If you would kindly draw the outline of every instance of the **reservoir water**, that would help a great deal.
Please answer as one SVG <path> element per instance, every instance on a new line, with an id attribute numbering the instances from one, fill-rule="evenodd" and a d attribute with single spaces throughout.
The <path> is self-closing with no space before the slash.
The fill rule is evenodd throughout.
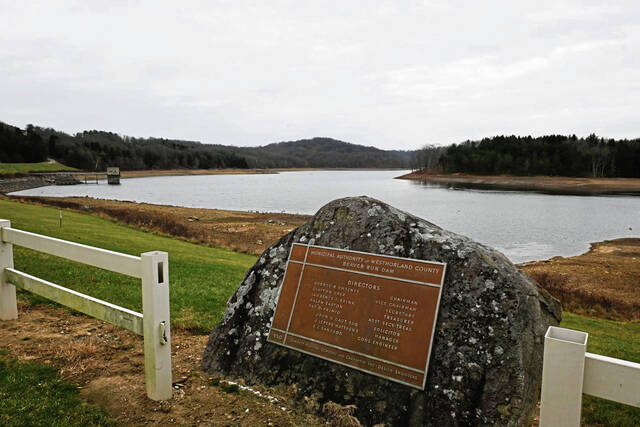
<path id="1" fill-rule="evenodd" d="M 313 214 L 323 205 L 339 197 L 366 195 L 381 200 L 445 228 L 467 236 L 501 251 L 516 263 L 559 256 L 571 256 L 586 252 L 591 242 L 623 237 L 640 237 L 640 196 L 564 196 L 519 192 L 460 190 L 429 186 L 413 181 L 392 179 L 407 172 L 399 171 L 373 171 L 310 171 L 252 175 L 208 175 L 123 179 L 121 186 L 110 186 L 105 183 L 69 186 L 51 186 L 18 192 L 13 194 L 63 197 L 81 196 L 179 206 L 253 211 Z"/>

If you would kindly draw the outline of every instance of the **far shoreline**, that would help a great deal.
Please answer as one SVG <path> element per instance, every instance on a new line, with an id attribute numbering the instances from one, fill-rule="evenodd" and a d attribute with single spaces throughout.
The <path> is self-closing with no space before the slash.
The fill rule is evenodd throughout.
<path id="1" fill-rule="evenodd" d="M 259 174 L 275 174 L 279 172 L 275 169 L 237 169 L 186 169 L 138 170 L 130 170 L 120 171 L 120 177 L 123 179 L 148 177 L 165 176 L 180 176 L 203 175 L 224 175 Z"/>
<path id="2" fill-rule="evenodd" d="M 533 192 L 555 195 L 619 195 L 640 196 L 640 178 L 589 178 L 542 176 L 520 176 L 500 175 L 496 176 L 434 173 L 412 172 L 395 178 L 400 179 L 418 181 L 423 183 L 455 188 L 470 189 Z"/>
<path id="3" fill-rule="evenodd" d="M 124 180 L 128 179 L 137 178 L 179 176 L 220 175 L 246 175 L 277 174 L 283 172 L 337 171 L 405 171 L 409 169 L 405 168 L 275 168 L 261 169 L 257 168 L 245 169 L 231 168 L 229 169 L 171 169 L 131 170 L 121 171 L 120 178 Z M 42 176 L 30 174 L 22 174 L 19 176 L 0 176 L 0 194 L 6 194 L 45 186 L 54 185 L 50 182 L 46 181 Z M 94 172 L 76 171 L 60 171 L 51 173 L 61 174 L 84 173 L 92 174 Z"/>
<path id="4" fill-rule="evenodd" d="M 273 168 L 263 169 L 253 168 L 251 169 L 182 169 L 160 170 L 143 170 L 121 171 L 121 178 L 125 179 L 130 178 L 152 177 L 159 176 L 180 176 L 203 175 L 231 175 L 254 174 L 277 174 L 283 172 L 297 172 L 320 171 L 378 171 L 396 170 L 400 171 L 409 170 L 406 168 Z"/>

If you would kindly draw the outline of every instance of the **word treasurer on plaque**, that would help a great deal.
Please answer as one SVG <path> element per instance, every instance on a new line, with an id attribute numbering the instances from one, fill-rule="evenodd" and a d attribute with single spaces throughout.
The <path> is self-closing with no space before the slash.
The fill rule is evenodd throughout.
<path id="1" fill-rule="evenodd" d="M 445 273 L 446 264 L 435 262 L 403 258 L 295 243 L 291 249 L 282 288 L 267 341 L 420 389 L 424 389 L 432 342 Z"/>

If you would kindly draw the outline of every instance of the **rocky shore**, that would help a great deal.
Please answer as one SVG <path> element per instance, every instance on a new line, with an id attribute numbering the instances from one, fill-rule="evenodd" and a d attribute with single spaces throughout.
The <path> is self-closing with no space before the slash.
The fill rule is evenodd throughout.
<path id="1" fill-rule="evenodd" d="M 12 192 L 26 190 L 45 186 L 51 184 L 42 178 L 34 176 L 28 176 L 26 177 L 4 179 L 0 179 L 0 193 L 5 194 Z"/>

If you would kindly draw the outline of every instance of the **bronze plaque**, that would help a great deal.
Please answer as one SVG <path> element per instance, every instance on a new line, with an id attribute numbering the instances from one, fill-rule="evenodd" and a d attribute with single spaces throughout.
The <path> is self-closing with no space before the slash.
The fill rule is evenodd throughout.
<path id="1" fill-rule="evenodd" d="M 424 388 L 446 264 L 295 243 L 291 250 L 281 291 L 269 335 L 268 341 L 420 389 Z"/>

